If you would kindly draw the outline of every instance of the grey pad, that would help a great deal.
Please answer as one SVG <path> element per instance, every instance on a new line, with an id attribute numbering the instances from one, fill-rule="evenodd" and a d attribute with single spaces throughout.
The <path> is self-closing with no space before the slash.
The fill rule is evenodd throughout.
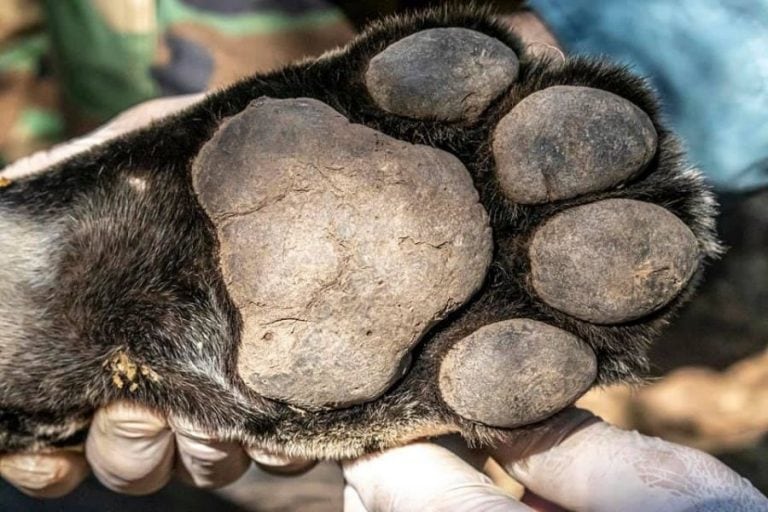
<path id="1" fill-rule="evenodd" d="M 533 204 L 568 198 L 613 187 L 634 175 L 644 167 L 656 152 L 657 137 L 652 122 L 644 112 L 628 101 L 607 91 L 585 87 L 567 86 L 554 86 L 534 93 L 522 100 L 500 121 L 494 133 L 493 148 L 499 183 L 506 196 L 514 202 Z"/>
<path id="2" fill-rule="evenodd" d="M 530 248 L 532 284 L 540 297 L 551 306 L 583 320 L 605 324 L 624 322 L 643 317 L 668 303 L 683 289 L 697 268 L 700 254 L 697 240 L 689 228 L 672 213 L 657 205 L 628 199 L 609 199 L 565 210 L 545 222 L 535 233 Z"/>
<path id="3" fill-rule="evenodd" d="M 590 387 L 596 378 L 597 364 L 594 352 L 574 335 L 544 323 L 527 319 L 514 319 L 484 326 L 460 341 L 447 353 L 440 370 L 439 387 L 445 402 L 458 414 L 466 418 L 492 426 L 510 428 L 532 423 L 545 419 L 573 402 Z"/>
<path id="4" fill-rule="evenodd" d="M 244 323 L 237 370 L 248 386 L 260 394 L 307 408 L 339 407 L 370 400 L 383 393 L 402 374 L 405 356 L 431 326 L 462 304 L 481 286 L 491 260 L 492 238 L 487 216 L 467 171 L 457 158 L 441 150 L 399 141 L 361 125 L 352 124 L 327 105 L 312 99 L 260 99 L 224 123 L 202 150 L 193 166 L 193 183 L 199 199 L 216 226 L 221 246 L 220 263 L 230 295 L 242 314 Z"/>
<path id="5" fill-rule="evenodd" d="M 444 121 L 474 120 L 516 79 L 518 71 L 518 59 L 513 50 L 498 40 L 481 33 L 463 28 L 434 28 L 415 33 L 389 46 L 370 61 L 365 79 L 369 92 L 378 105 L 386 111 L 403 116 L 422 119 L 436 119 Z"/>

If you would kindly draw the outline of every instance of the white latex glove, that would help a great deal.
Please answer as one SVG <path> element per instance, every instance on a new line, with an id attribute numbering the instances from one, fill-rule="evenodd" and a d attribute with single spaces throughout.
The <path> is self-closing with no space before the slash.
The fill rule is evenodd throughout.
<path id="1" fill-rule="evenodd" d="M 614 427 L 575 408 L 572 413 L 564 417 L 560 429 L 548 438 L 531 439 L 523 446 L 503 446 L 487 452 L 528 490 L 521 502 L 492 484 L 491 480 L 451 451 L 433 444 L 419 443 L 345 463 L 343 467 L 348 486 L 345 490 L 345 512 L 428 512 L 565 510 L 603 512 L 681 512 L 768 511 L 768 500 L 749 483 L 712 456 L 696 450 Z M 521 459 L 521 453 L 539 452 Z"/>
<path id="2" fill-rule="evenodd" d="M 248 451 L 236 443 L 222 442 L 210 437 L 181 421 L 168 421 L 149 410 L 126 403 L 117 403 L 97 411 L 90 428 L 85 447 L 85 454 L 68 449 L 44 454 L 16 454 L 0 458 L 0 476 L 26 494 L 37 497 L 57 497 L 69 493 L 87 476 L 90 468 L 101 483 L 112 490 L 126 494 L 142 495 L 154 492 L 165 486 L 174 475 L 192 485 L 202 488 L 218 488 L 234 482 L 247 470 L 252 458 L 265 468 L 277 471 L 297 471 L 312 465 L 308 461 L 289 461 L 254 450 Z"/>

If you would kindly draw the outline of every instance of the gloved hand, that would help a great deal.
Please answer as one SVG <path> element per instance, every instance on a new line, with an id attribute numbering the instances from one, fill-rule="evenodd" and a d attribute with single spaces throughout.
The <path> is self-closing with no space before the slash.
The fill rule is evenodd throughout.
<path id="1" fill-rule="evenodd" d="M 551 504 L 555 502 L 567 510 L 611 511 L 673 511 L 768 510 L 768 501 L 745 480 L 712 457 L 699 451 L 615 428 L 576 408 L 561 418 L 560 425 L 545 438 L 529 438 L 524 445 L 502 446 L 488 452 L 474 451 L 454 442 L 449 449 L 437 444 L 421 442 L 343 463 L 346 484 L 344 512 L 476 511 L 563 510 Z M 45 497 L 60 496 L 72 490 L 86 476 L 90 465 L 98 479 L 111 489 L 128 494 L 148 494 L 164 486 L 174 474 L 194 485 L 207 488 L 218 487 L 233 482 L 248 468 L 249 456 L 267 467 L 295 471 L 312 464 L 306 461 L 290 461 L 261 452 L 247 451 L 235 444 L 217 441 L 180 422 L 166 420 L 145 409 L 126 404 L 117 404 L 97 412 L 88 437 L 84 455 L 70 450 L 47 454 L 13 455 L 0 459 L 0 475 L 29 495 Z M 488 453 L 529 490 L 522 501 L 497 486 L 478 469 Z"/>
<path id="2" fill-rule="evenodd" d="M 96 412 L 85 445 L 85 453 L 67 450 L 43 454 L 17 454 L 0 458 L 0 475 L 24 493 L 37 497 L 58 497 L 71 492 L 93 469 L 94 475 L 107 487 L 120 493 L 140 495 L 152 493 L 165 486 L 174 475 L 192 485 L 202 488 L 214 488 L 224 486 L 237 480 L 248 468 L 252 458 L 257 462 L 276 471 L 296 471 L 312 465 L 310 461 L 290 461 L 256 450 L 247 451 L 237 443 L 218 441 L 182 421 L 168 420 L 149 410 L 126 403 L 117 403 Z"/>
<path id="3" fill-rule="evenodd" d="M 581 410 L 573 409 L 560 418 L 558 427 L 547 436 L 529 438 L 524 445 L 501 446 L 483 453 L 466 449 L 452 451 L 432 443 L 418 443 L 345 463 L 345 512 L 478 511 L 620 511 L 624 512 L 721 511 L 729 510 L 756 511 L 768 510 L 768 500 L 749 483 L 713 457 L 700 451 L 616 428 Z M 490 455 L 527 489 L 522 502 L 498 487 L 476 468 L 486 455 Z"/>

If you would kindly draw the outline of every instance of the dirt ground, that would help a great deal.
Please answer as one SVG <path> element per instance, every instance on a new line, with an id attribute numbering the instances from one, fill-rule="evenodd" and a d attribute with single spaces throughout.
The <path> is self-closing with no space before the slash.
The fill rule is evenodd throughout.
<path id="1" fill-rule="evenodd" d="M 768 493 L 768 301 L 768 195 L 768 191 L 750 197 L 722 198 L 723 212 L 720 223 L 721 236 L 730 249 L 726 256 L 710 268 L 699 294 L 655 345 L 653 352 L 653 378 L 649 385 L 634 389 L 620 386 L 591 392 L 580 401 L 581 406 L 591 409 L 613 423 L 709 451 L 749 479 L 764 493 Z M 342 478 L 338 467 L 332 464 L 322 464 L 301 477 L 289 478 L 269 475 L 255 468 L 236 484 L 215 493 L 200 491 L 175 483 L 153 496 L 137 498 L 115 495 L 91 479 L 70 496 L 60 500 L 39 501 L 26 498 L 5 484 L 0 483 L 0 510 L 12 512 L 143 512 L 166 511 L 204 512 L 328 512 L 341 510 Z"/>

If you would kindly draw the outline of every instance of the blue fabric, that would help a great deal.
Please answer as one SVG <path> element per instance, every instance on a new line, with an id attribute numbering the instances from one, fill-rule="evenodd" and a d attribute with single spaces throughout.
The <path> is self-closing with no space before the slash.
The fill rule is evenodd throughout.
<path id="1" fill-rule="evenodd" d="M 530 0 L 529 4 L 546 20 L 566 49 L 571 53 L 602 55 L 629 65 L 649 78 L 662 97 L 666 118 L 685 142 L 692 161 L 702 169 L 716 187 L 722 190 L 747 190 L 768 184 L 768 0 Z"/>

